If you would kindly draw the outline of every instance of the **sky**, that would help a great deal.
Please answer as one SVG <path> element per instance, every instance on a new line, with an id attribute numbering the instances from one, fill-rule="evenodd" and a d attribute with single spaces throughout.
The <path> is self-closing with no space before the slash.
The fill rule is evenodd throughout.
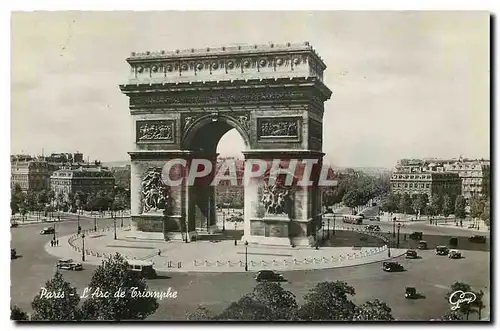
<path id="1" fill-rule="evenodd" d="M 490 148 L 489 14 L 485 12 L 351 12 L 347 11 L 267 12 L 76 12 L 13 12 L 11 19 L 11 153 L 81 152 L 93 159 L 105 161 L 126 161 L 133 141 L 127 97 L 120 92 L 118 85 L 128 82 L 129 67 L 125 60 L 131 52 L 214 47 L 238 43 L 259 44 L 309 41 L 327 65 L 324 77 L 325 83 L 334 93 L 325 104 L 323 146 L 327 162 L 337 166 L 368 167 L 392 167 L 400 158 L 437 157 L 468 157 L 489 158 Z M 217 151 L 223 155 L 238 155 L 245 145 L 234 129 L 223 136 Z"/>

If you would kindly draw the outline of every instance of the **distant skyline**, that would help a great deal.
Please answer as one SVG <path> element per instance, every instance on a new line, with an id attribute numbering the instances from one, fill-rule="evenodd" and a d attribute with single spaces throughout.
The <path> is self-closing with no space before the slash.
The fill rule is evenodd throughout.
<path id="1" fill-rule="evenodd" d="M 133 142 L 128 100 L 119 90 L 118 85 L 127 82 L 129 67 L 125 60 L 132 51 L 213 47 L 237 43 L 255 44 L 309 41 L 326 63 L 325 83 L 333 92 L 331 99 L 325 103 L 323 147 L 328 163 L 341 167 L 392 167 L 398 159 L 435 157 L 440 158 L 489 158 L 490 148 L 489 12 L 333 12 L 13 12 L 11 23 L 11 153 L 40 154 L 43 148 L 46 153 L 79 151 L 92 158 L 106 162 L 127 160 Z M 244 146 L 240 136 L 233 129 L 222 138 L 217 151 L 224 155 L 239 156 Z"/>

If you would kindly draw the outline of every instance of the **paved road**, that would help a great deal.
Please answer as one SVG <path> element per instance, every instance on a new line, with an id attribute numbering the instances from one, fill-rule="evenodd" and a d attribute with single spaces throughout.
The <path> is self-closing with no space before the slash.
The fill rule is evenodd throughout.
<path id="1" fill-rule="evenodd" d="M 445 257 L 437 257 L 432 251 L 422 252 L 423 259 L 402 261 L 408 271 L 400 273 L 384 273 L 381 269 L 380 263 L 338 269 L 306 271 L 295 271 L 283 272 L 288 282 L 283 286 L 294 292 L 300 304 L 305 293 L 318 282 L 325 281 L 344 280 L 356 288 L 357 293 L 354 299 L 358 303 L 377 297 L 392 306 L 394 316 L 399 319 L 424 320 L 437 317 L 448 311 L 449 307 L 444 297 L 449 285 L 457 280 L 468 283 L 477 290 L 481 289 L 485 292 L 489 292 L 489 252 L 465 251 L 465 258 L 461 260 L 451 260 Z M 250 291 L 256 285 L 252 273 L 170 273 L 159 279 L 148 281 L 151 288 L 157 290 L 165 290 L 170 287 L 178 292 L 178 299 L 165 299 L 160 302 L 160 308 L 150 319 L 157 320 L 184 319 L 186 311 L 193 311 L 200 303 L 217 312 Z M 41 287 L 53 275 L 56 258 L 50 256 L 43 249 L 43 245 L 52 237 L 37 234 L 46 225 L 34 224 L 12 229 L 12 246 L 23 256 L 11 262 L 11 302 L 26 310 L 31 311 L 30 303 Z M 90 266 L 80 272 L 64 271 L 64 277 L 81 291 L 88 283 L 95 267 Z M 425 299 L 412 301 L 403 299 L 405 286 L 414 286 L 425 295 Z M 58 233 L 63 235 L 75 232 L 76 220 L 63 222 L 57 225 Z M 93 220 L 82 220 L 82 229 L 93 228 Z M 112 220 L 99 220 L 102 226 L 112 226 Z"/>

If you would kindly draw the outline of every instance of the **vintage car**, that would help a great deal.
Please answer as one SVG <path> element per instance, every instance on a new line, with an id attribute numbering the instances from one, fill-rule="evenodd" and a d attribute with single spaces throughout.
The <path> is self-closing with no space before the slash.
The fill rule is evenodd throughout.
<path id="1" fill-rule="evenodd" d="M 156 271 L 153 266 L 153 262 L 149 261 L 137 260 L 129 260 L 127 261 L 128 265 L 128 269 L 133 272 L 135 272 L 139 274 L 143 277 L 149 279 L 153 279 L 157 277 L 157 275 Z"/>
<path id="2" fill-rule="evenodd" d="M 470 237 L 469 236 L 469 241 L 475 243 L 486 243 L 486 237 L 484 236 L 475 235 Z"/>
<path id="3" fill-rule="evenodd" d="M 410 239 L 415 240 L 422 240 L 423 236 L 423 232 L 414 232 L 409 235 L 409 237 Z"/>
<path id="4" fill-rule="evenodd" d="M 78 271 L 83 270 L 83 267 L 81 263 L 76 262 L 71 259 L 59 259 L 57 263 L 57 268 L 60 269 L 65 270 L 69 270 Z"/>
<path id="5" fill-rule="evenodd" d="M 449 251 L 448 247 L 444 246 L 437 246 L 436 249 L 436 255 L 440 255 L 444 256 L 448 255 Z"/>
<path id="6" fill-rule="evenodd" d="M 15 259 L 17 257 L 17 253 L 15 249 L 11 248 L 11 259 Z"/>
<path id="7" fill-rule="evenodd" d="M 425 241 L 420 241 L 417 248 L 421 250 L 426 250 L 428 247 L 427 242 Z"/>
<path id="8" fill-rule="evenodd" d="M 451 259 L 460 259 L 462 256 L 460 251 L 453 249 L 449 251 L 448 256 Z"/>
<path id="9" fill-rule="evenodd" d="M 418 258 L 418 256 L 417 251 L 413 250 L 407 250 L 405 256 L 408 259 L 414 259 Z"/>
<path id="10" fill-rule="evenodd" d="M 374 217 L 370 217 L 369 220 L 372 221 L 380 221 L 380 217 L 378 216 L 372 216 Z"/>
<path id="11" fill-rule="evenodd" d="M 400 264 L 396 262 L 383 262 L 383 271 L 390 272 L 396 272 L 403 271 L 404 269 L 404 267 Z"/>
<path id="12" fill-rule="evenodd" d="M 43 229 L 40 231 L 40 234 L 44 235 L 45 234 L 53 234 L 55 233 L 55 229 L 52 227 L 48 227 Z"/>
<path id="13" fill-rule="evenodd" d="M 12 222 L 10 227 L 13 228 L 19 227 L 17 226 L 20 225 L 16 222 Z"/>
<path id="14" fill-rule="evenodd" d="M 261 270 L 256 274 L 255 279 L 257 282 L 266 281 L 284 281 L 284 279 L 283 275 L 275 272 L 271 270 Z"/>
<path id="15" fill-rule="evenodd" d="M 378 232 L 381 231 L 380 227 L 377 225 L 367 225 L 366 227 L 365 225 L 365 230 L 370 231 Z"/>
<path id="16" fill-rule="evenodd" d="M 406 287 L 405 292 L 405 298 L 410 299 L 418 298 L 417 297 L 417 292 L 415 287 Z"/>

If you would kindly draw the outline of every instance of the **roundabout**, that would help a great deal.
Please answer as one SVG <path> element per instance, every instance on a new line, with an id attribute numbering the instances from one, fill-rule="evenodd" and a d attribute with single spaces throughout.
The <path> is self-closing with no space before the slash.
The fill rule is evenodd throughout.
<path id="1" fill-rule="evenodd" d="M 390 249 L 390 255 L 384 239 L 377 234 L 367 232 L 354 228 L 337 227 L 328 244 L 335 243 L 335 247 L 289 247 L 249 244 L 237 239 L 225 239 L 222 235 L 221 239 L 203 240 L 186 243 L 179 241 L 168 241 L 133 238 L 127 229 L 117 231 L 116 236 L 113 228 L 107 227 L 95 232 L 91 229 L 84 231 L 85 238 L 80 235 L 73 234 L 60 237 L 60 246 L 52 247 L 47 243 L 44 248 L 48 253 L 62 259 L 72 259 L 86 264 L 99 265 L 103 259 L 118 253 L 130 260 L 140 260 L 153 262 L 155 269 L 161 272 L 233 272 L 256 271 L 266 269 L 281 271 L 326 269 L 344 267 L 383 261 L 404 253 L 404 249 Z"/>

